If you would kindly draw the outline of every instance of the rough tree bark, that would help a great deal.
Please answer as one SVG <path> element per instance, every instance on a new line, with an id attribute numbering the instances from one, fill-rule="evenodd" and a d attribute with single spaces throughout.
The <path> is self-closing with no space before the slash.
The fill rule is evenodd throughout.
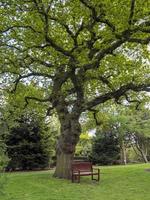
<path id="1" fill-rule="evenodd" d="M 69 179 L 71 176 L 70 169 L 72 161 L 74 156 L 76 144 L 78 143 L 81 130 L 80 124 L 78 120 L 78 118 L 72 118 L 68 113 L 68 116 L 64 116 L 64 118 L 65 119 L 61 120 L 61 133 L 60 137 L 58 141 L 57 148 L 57 160 L 56 169 L 54 175 L 56 177 Z"/>
<path id="2" fill-rule="evenodd" d="M 79 116 L 80 116 L 77 112 L 71 113 L 69 113 L 67 107 L 62 103 L 60 104 L 58 104 L 57 109 L 58 116 L 61 124 L 61 134 L 58 141 L 56 149 L 57 158 L 56 165 L 56 169 L 54 175 L 55 177 L 69 179 L 71 178 L 71 164 L 74 156 L 76 144 L 78 143 L 80 134 L 81 132 L 81 127 L 79 121 Z"/>

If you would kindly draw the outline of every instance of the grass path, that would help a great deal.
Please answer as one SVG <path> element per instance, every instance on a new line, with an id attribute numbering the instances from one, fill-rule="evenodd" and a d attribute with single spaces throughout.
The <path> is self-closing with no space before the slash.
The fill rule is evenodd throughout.
<path id="1" fill-rule="evenodd" d="M 7 183 L 5 189 L 5 196 L 0 196 L 0 200 L 150 200 L 150 172 L 144 170 L 150 168 L 150 164 L 142 164 L 140 165 L 117 166 L 111 167 L 101 167 L 101 179 L 100 183 L 92 182 L 89 177 L 85 177 L 81 178 L 81 183 L 79 184 L 74 183 L 74 184 L 67 180 L 56 179 L 52 177 L 52 172 L 45 171 L 39 172 L 32 172 L 10 173 L 7 174 Z"/>

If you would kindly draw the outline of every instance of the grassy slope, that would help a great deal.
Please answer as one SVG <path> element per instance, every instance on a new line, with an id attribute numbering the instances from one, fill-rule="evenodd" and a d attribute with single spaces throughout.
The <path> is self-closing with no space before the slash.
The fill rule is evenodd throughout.
<path id="1" fill-rule="evenodd" d="M 113 167 L 102 167 L 101 170 L 102 174 L 100 183 L 92 182 L 89 177 L 85 177 L 81 178 L 81 183 L 79 184 L 74 183 L 74 184 L 67 180 L 61 180 L 52 178 L 52 172 L 35 172 L 15 173 L 7 174 L 7 184 L 5 190 L 7 196 L 1 196 L 0 200 L 62 200 L 150 200 L 150 191 L 149 187 L 150 181 L 150 172 L 145 171 L 146 168 L 150 168 L 150 166 L 142 164 L 142 165 L 117 166 Z"/>

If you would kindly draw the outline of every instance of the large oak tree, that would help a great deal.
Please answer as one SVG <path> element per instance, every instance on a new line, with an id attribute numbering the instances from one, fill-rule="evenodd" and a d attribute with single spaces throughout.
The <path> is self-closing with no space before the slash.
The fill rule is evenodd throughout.
<path id="1" fill-rule="evenodd" d="M 14 84 L 10 90 L 15 92 L 19 83 L 23 81 L 26 85 L 31 81 L 35 80 L 35 85 L 42 87 L 45 92 L 43 97 L 38 95 L 30 96 L 26 96 L 25 100 L 27 105 L 33 100 L 49 104 L 48 112 L 50 113 L 52 109 L 56 109 L 61 125 L 61 134 L 57 146 L 57 163 L 55 176 L 65 178 L 70 178 L 70 167 L 81 130 L 79 119 L 82 113 L 86 111 L 94 108 L 98 105 L 112 99 L 119 103 L 123 96 L 128 100 L 132 101 L 131 97 L 135 96 L 137 92 L 150 90 L 149 70 L 148 66 L 149 62 L 149 51 L 147 46 L 150 41 L 150 1 L 132 0 L 90 0 L 26 0 L 22 1 L 18 0 L 1 0 L 0 7 L 0 15 L 1 19 L 0 32 L 0 48 L 1 72 L 4 76 L 3 86 L 13 81 Z"/>

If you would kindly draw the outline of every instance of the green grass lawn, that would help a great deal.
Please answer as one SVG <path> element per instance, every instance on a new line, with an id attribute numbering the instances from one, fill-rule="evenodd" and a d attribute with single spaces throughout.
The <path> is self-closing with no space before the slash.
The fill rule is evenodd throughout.
<path id="1" fill-rule="evenodd" d="M 150 172 L 144 170 L 150 168 L 150 164 L 142 164 L 140 165 L 117 166 L 111 167 L 101 167 L 101 180 L 99 183 L 91 181 L 89 177 L 82 177 L 80 184 L 75 183 L 71 183 L 71 181 L 66 180 L 56 179 L 52 177 L 52 171 L 31 172 L 11 173 L 6 174 L 7 178 L 7 183 L 5 187 L 5 195 L 0 195 L 0 200 L 150 200 Z"/>

